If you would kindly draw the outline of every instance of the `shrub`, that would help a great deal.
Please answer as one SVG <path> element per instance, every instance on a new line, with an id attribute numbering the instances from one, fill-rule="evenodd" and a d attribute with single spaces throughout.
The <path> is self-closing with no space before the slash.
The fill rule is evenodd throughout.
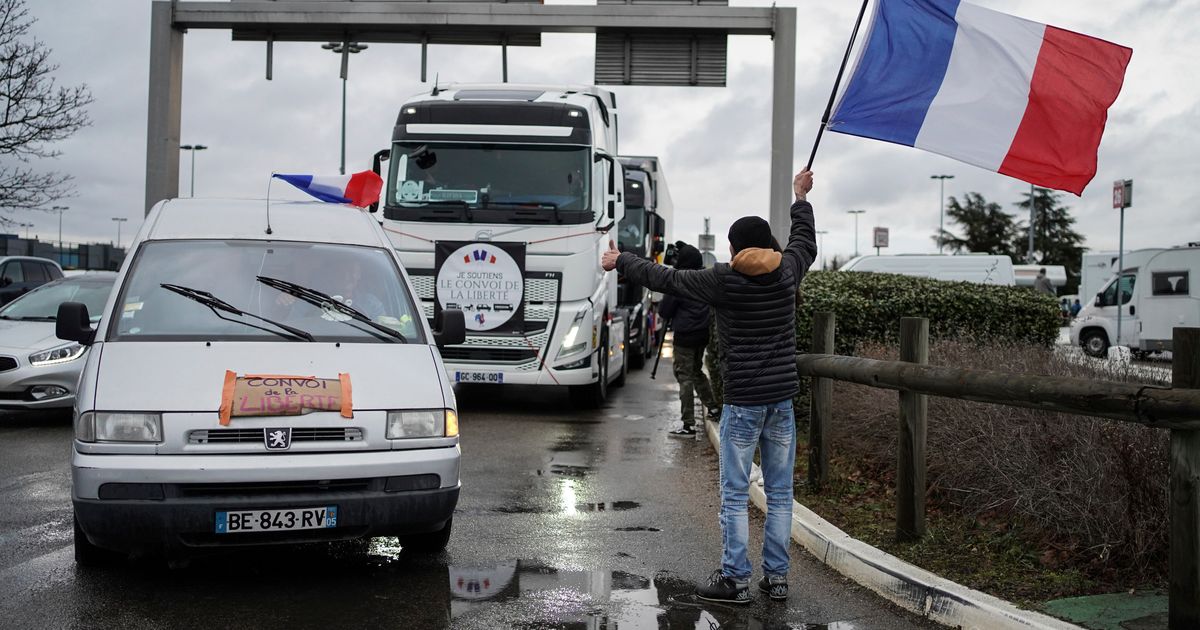
<path id="1" fill-rule="evenodd" d="M 1136 582 L 1164 574 L 1168 550 L 1168 432 L 1119 421 L 932 397 L 928 398 L 927 473 L 932 509 L 955 509 L 983 520 L 1018 522 L 1046 552 L 1040 561 L 1050 566 L 1070 564 L 1099 579 Z M 832 456 L 854 462 L 864 473 L 882 479 L 895 479 L 898 399 L 894 391 L 836 381 L 833 401 Z M 1147 381 L 1147 375 L 1135 368 L 1086 361 L 1036 345 L 940 341 L 930 345 L 930 364 L 1029 374 L 1136 382 Z M 884 360 L 898 359 L 895 347 L 864 343 L 859 355 Z"/>
<path id="2" fill-rule="evenodd" d="M 969 338 L 981 342 L 1021 342 L 1050 347 L 1057 339 L 1061 318 L 1059 307 L 1054 299 L 1023 288 L 985 285 L 888 274 L 849 272 L 811 272 L 801 285 L 797 305 L 797 341 L 799 351 L 809 351 L 813 313 L 830 310 L 836 314 L 837 353 L 853 354 L 859 345 L 867 342 L 894 343 L 899 333 L 899 322 L 902 317 L 924 317 L 930 319 L 930 335 L 932 340 Z"/>

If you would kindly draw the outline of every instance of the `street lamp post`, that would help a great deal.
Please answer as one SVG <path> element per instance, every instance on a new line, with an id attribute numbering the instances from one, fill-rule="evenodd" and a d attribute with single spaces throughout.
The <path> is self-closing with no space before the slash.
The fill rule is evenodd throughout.
<path id="1" fill-rule="evenodd" d="M 827 230 L 818 230 L 817 234 L 819 238 L 819 248 L 821 256 L 821 269 L 825 271 L 825 252 L 823 242 L 824 235 L 830 232 Z"/>
<path id="2" fill-rule="evenodd" d="M 938 243 L 938 253 L 943 254 L 944 222 L 944 215 L 945 207 L 944 192 L 945 180 L 952 179 L 956 176 L 944 175 L 934 175 L 930 178 L 940 180 L 940 193 L 939 216 L 939 229 L 937 241 Z"/>
<path id="3" fill-rule="evenodd" d="M 66 206 L 53 206 L 52 210 L 59 212 L 58 239 L 58 261 L 61 266 L 64 262 L 63 257 L 62 222 L 63 213 L 70 208 Z"/>
<path id="4" fill-rule="evenodd" d="M 180 145 L 180 150 L 186 150 L 191 152 L 191 176 L 189 197 L 194 197 L 195 169 L 195 151 L 206 150 L 208 146 L 197 144 Z"/>
<path id="5" fill-rule="evenodd" d="M 120 248 L 121 244 L 121 224 L 127 221 L 127 218 L 117 217 L 112 217 L 111 220 L 117 223 L 117 240 L 116 247 Z"/>
<path id="6" fill-rule="evenodd" d="M 859 219 L 859 215 L 864 214 L 867 210 L 851 210 L 846 213 L 854 215 L 855 223 L 854 231 L 855 239 L 854 256 L 858 258 L 859 254 L 858 225 Z"/>
<path id="7" fill-rule="evenodd" d="M 358 53 L 368 48 L 368 45 L 355 42 L 331 42 L 322 44 L 322 48 L 341 55 L 341 65 L 340 76 L 342 80 L 341 138 L 340 145 L 340 154 L 339 173 L 345 175 L 345 162 L 346 114 L 347 88 L 349 54 Z"/>
<path id="8" fill-rule="evenodd" d="M 18 223 L 18 227 L 24 227 L 26 231 L 25 234 L 25 239 L 28 240 L 29 238 L 29 229 L 34 225 L 31 223 Z"/>

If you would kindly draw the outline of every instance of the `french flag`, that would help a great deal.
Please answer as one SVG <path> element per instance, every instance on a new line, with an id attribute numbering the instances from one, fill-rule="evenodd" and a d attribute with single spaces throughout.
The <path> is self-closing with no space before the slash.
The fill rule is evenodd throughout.
<path id="1" fill-rule="evenodd" d="M 347 175 L 324 176 L 301 174 L 274 174 L 273 177 L 283 180 L 321 201 L 348 204 L 362 208 L 376 203 L 379 199 L 383 184 L 382 178 L 371 170 Z"/>
<path id="2" fill-rule="evenodd" d="M 867 40 L 849 82 L 827 126 L 832 131 L 892 142 L 933 152 L 1044 187 L 1080 194 L 1096 174 L 1098 148 L 1111 106 L 1121 90 L 1132 49 L 955 0 L 878 0 Z"/>

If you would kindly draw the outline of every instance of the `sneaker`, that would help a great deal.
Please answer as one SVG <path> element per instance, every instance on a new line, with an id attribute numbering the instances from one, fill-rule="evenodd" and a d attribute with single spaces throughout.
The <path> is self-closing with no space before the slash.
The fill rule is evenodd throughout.
<path id="1" fill-rule="evenodd" d="M 688 437 L 695 436 L 697 433 L 693 427 L 689 426 L 683 426 L 683 427 L 669 431 L 669 435 L 681 437 Z"/>
<path id="2" fill-rule="evenodd" d="M 788 596 L 788 584 L 785 576 L 765 576 L 758 582 L 758 589 L 767 594 L 770 599 L 777 601 L 785 601 Z"/>
<path id="3" fill-rule="evenodd" d="M 696 587 L 696 594 L 698 598 L 709 601 L 736 604 L 749 604 L 752 600 L 749 592 L 748 585 L 739 585 L 725 575 L 718 569 L 710 577 L 707 584 Z"/>

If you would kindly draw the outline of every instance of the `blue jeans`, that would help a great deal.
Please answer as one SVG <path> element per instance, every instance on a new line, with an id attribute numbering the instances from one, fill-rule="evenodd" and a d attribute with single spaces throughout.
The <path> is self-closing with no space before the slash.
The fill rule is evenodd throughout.
<path id="1" fill-rule="evenodd" d="M 796 449 L 794 412 L 791 400 L 767 405 L 753 406 L 724 405 L 720 427 L 720 470 L 721 500 L 720 519 L 723 535 L 722 573 L 737 582 L 749 582 L 752 570 L 747 554 L 749 480 L 755 447 L 759 448 L 768 509 L 766 518 L 762 567 L 765 575 L 787 576 L 788 571 L 793 495 L 793 473 Z"/>

